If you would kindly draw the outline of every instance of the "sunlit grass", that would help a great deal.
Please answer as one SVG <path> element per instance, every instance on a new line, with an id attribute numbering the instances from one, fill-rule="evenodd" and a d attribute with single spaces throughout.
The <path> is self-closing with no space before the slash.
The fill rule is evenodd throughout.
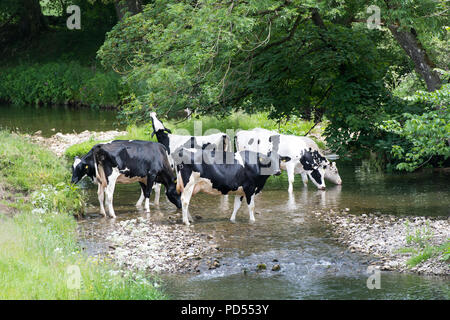
<path id="1" fill-rule="evenodd" d="M 73 217 L 81 208 L 83 203 L 81 191 L 67 183 L 71 173 L 67 163 L 53 154 L 15 134 L 0 131 L 0 143 L 3 147 L 0 151 L 0 182 L 5 188 L 25 192 L 19 201 L 10 205 L 17 209 L 14 215 L 0 215 L 0 299 L 162 299 L 166 296 L 154 287 L 155 278 L 138 272 L 128 273 L 119 270 L 107 259 L 90 257 L 82 251 L 77 240 L 76 222 Z M 74 266 L 80 271 L 81 280 L 79 290 L 68 285 L 70 274 L 68 268 Z"/>

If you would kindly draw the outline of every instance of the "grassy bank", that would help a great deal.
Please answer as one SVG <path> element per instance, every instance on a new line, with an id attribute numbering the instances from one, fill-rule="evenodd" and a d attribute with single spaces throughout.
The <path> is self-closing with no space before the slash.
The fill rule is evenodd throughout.
<path id="1" fill-rule="evenodd" d="M 107 259 L 89 258 L 81 249 L 77 241 L 76 222 L 73 216 L 79 212 L 83 205 L 83 198 L 80 190 L 67 184 L 70 171 L 66 162 L 40 147 L 30 143 L 20 136 L 0 131 L 0 145 L 4 146 L 0 152 L 0 185 L 10 194 L 14 193 L 16 201 L 2 199 L 4 205 L 10 205 L 16 207 L 16 213 L 12 215 L 3 213 L 0 206 L 0 299 L 161 299 L 166 297 L 154 287 L 155 279 L 138 273 L 130 274 L 119 270 Z M 21 199 L 17 199 L 17 194 L 21 194 Z"/>

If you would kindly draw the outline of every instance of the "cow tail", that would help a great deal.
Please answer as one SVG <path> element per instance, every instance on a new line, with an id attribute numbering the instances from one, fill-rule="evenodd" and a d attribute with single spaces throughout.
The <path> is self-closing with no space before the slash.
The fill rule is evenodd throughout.
<path id="1" fill-rule="evenodd" d="M 104 189 L 107 185 L 106 179 L 103 168 L 101 173 L 100 170 L 99 171 L 97 158 L 96 156 L 99 150 L 99 148 L 98 146 L 94 146 L 93 155 L 94 165 L 96 178 L 99 184 L 101 184 Z"/>

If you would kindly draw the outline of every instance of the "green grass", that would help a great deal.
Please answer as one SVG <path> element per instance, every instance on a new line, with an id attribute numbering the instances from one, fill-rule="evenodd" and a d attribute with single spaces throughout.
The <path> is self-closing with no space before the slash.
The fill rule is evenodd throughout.
<path id="1" fill-rule="evenodd" d="M 220 119 L 210 116 L 204 116 L 197 119 L 195 116 L 188 120 L 182 122 L 174 120 L 162 120 L 165 126 L 170 129 L 175 134 L 201 135 L 214 133 L 214 130 L 229 133 L 232 137 L 234 132 L 238 129 L 246 130 L 258 127 L 277 131 L 281 133 L 298 135 L 301 136 L 305 135 L 313 125 L 313 122 L 302 120 L 294 117 L 290 122 L 281 124 L 280 125 L 275 121 L 268 118 L 266 113 L 261 113 L 250 115 L 238 112 L 231 115 L 225 118 Z M 130 139 L 156 141 L 156 137 L 151 138 L 152 128 L 151 123 L 139 126 L 132 125 L 127 128 L 127 134 L 116 138 L 117 139 Z M 66 150 L 65 154 L 68 159 L 72 159 L 76 156 L 81 156 L 85 154 L 97 143 L 107 141 L 91 140 L 82 143 L 73 145 Z M 324 143 L 318 140 L 313 138 L 321 149 L 326 149 Z M 323 129 L 314 128 L 313 132 L 321 134 Z"/>
<path id="2" fill-rule="evenodd" d="M 0 215 L 0 299 L 165 299 L 165 295 L 153 286 L 157 278 L 138 273 L 128 273 L 117 269 L 109 259 L 88 257 L 81 249 L 77 241 L 76 222 L 73 217 L 82 207 L 82 194 L 79 189 L 68 184 L 69 172 L 68 164 L 51 153 L 15 134 L 0 131 L 0 145 L 4 146 L 0 155 L 0 183 L 10 189 L 19 189 L 28 194 L 12 205 L 20 212 L 12 216 Z M 74 269 L 79 271 L 81 281 L 79 289 L 71 287 L 73 276 L 70 271 Z M 39 184 L 39 178 L 43 179 Z"/>
<path id="3" fill-rule="evenodd" d="M 56 157 L 52 152 L 30 142 L 16 134 L 4 131 L 0 131 L 0 182 L 3 181 L 14 189 L 24 192 L 29 192 L 37 189 L 42 185 L 48 184 L 52 185 L 56 185 L 62 181 L 68 181 L 70 173 L 64 160 Z"/>
<path id="4" fill-rule="evenodd" d="M 405 225 L 406 227 L 406 242 L 408 247 L 401 248 L 397 250 L 397 253 L 405 254 L 406 253 L 411 254 L 411 257 L 406 261 L 406 265 L 411 268 L 431 258 L 436 256 L 440 256 L 442 261 L 448 261 L 450 258 L 450 241 L 447 241 L 440 245 L 433 245 L 429 242 L 433 235 L 428 223 L 424 227 L 411 230 L 408 220 Z"/>

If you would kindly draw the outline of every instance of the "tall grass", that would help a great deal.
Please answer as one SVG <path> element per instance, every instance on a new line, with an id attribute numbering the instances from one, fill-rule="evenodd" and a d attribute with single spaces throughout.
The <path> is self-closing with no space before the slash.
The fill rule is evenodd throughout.
<path id="1" fill-rule="evenodd" d="M 0 184 L 26 193 L 21 202 L 14 205 L 20 212 L 11 217 L 0 213 L 0 299 L 162 299 L 166 297 L 154 286 L 155 278 L 138 273 L 127 273 L 117 269 L 108 259 L 88 257 L 81 249 L 77 241 L 76 222 L 73 216 L 81 209 L 83 204 L 81 191 L 67 183 L 70 175 L 69 165 L 51 153 L 15 134 L 0 131 Z M 79 271 L 81 281 L 78 289 L 69 285 L 73 268 Z"/>

